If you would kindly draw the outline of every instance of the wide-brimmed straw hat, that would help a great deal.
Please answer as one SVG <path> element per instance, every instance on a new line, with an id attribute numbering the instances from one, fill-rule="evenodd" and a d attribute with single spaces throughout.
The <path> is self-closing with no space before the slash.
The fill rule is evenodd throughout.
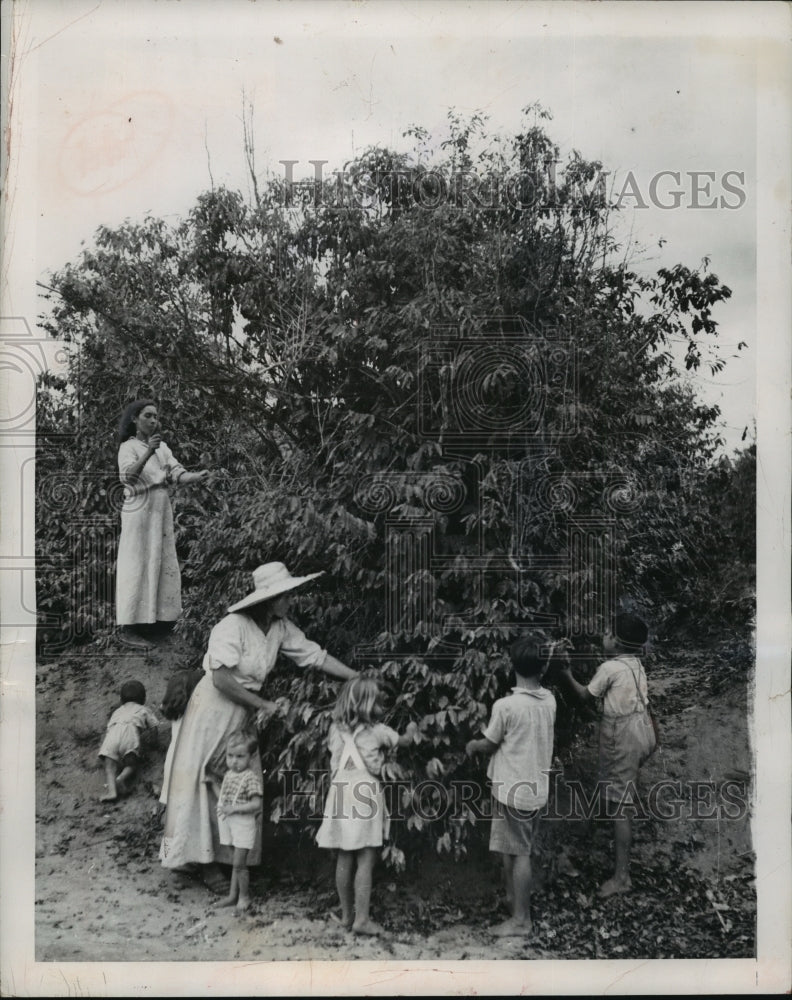
<path id="1" fill-rule="evenodd" d="M 253 573 L 254 590 L 243 599 L 228 608 L 229 613 L 238 611 L 278 596 L 322 575 L 322 571 L 299 577 L 293 576 L 282 562 L 271 562 L 258 567 Z"/>

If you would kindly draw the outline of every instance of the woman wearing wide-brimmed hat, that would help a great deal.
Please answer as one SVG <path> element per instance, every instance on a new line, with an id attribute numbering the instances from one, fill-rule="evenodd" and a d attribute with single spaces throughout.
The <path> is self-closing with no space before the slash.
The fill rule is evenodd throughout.
<path id="1" fill-rule="evenodd" d="M 183 869 L 195 864 L 203 865 L 202 876 L 211 889 L 226 889 L 225 881 L 213 862 L 232 863 L 233 848 L 219 844 L 214 783 L 221 781 L 225 770 L 225 740 L 231 732 L 247 725 L 261 725 L 276 707 L 259 693 L 280 651 L 301 667 L 316 667 L 338 679 L 348 679 L 356 673 L 309 639 L 287 617 L 292 590 L 322 574 L 294 577 L 281 562 L 272 562 L 259 567 L 253 573 L 254 591 L 228 609 L 228 614 L 212 629 L 203 663 L 205 675 L 194 690 L 185 712 L 171 758 L 163 840 L 160 849 L 161 864 L 168 869 Z M 248 854 L 249 865 L 260 861 L 260 825 L 254 848 Z M 261 778 L 261 763 L 257 753 L 250 766 Z"/>

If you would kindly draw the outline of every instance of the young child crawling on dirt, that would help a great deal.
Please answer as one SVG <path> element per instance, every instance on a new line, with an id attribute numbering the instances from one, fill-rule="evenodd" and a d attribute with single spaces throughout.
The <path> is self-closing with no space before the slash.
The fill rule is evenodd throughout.
<path id="1" fill-rule="evenodd" d="M 656 748 L 656 738 L 648 707 L 648 691 L 646 677 L 639 655 L 648 638 L 648 630 L 645 623 L 634 615 L 622 614 L 615 617 L 612 628 L 603 637 L 603 649 L 608 659 L 599 666 L 588 686 L 581 685 L 573 676 L 569 662 L 562 668 L 562 674 L 571 690 L 583 701 L 603 698 L 599 751 L 599 787 L 603 790 L 609 815 L 614 818 L 615 868 L 614 875 L 600 886 L 599 893 L 602 898 L 631 890 L 630 857 L 632 837 L 632 823 L 629 809 L 634 801 L 639 768 Z"/>
<path id="2" fill-rule="evenodd" d="M 556 705 L 554 695 L 542 686 L 541 681 L 549 662 L 532 640 L 524 638 L 515 642 L 510 651 L 516 682 L 511 694 L 494 702 L 490 721 L 481 739 L 468 741 L 466 754 L 484 753 L 492 755 L 486 772 L 492 783 L 493 808 L 489 847 L 491 852 L 501 854 L 502 858 L 507 904 L 512 917 L 490 930 L 497 937 L 528 936 L 532 930 L 530 907 L 532 880 L 531 853 L 540 811 L 547 803 L 552 759 Z"/>
<path id="3" fill-rule="evenodd" d="M 145 687 L 137 679 L 123 683 L 120 693 L 122 705 L 113 712 L 108 723 L 106 733 L 98 754 L 104 763 L 106 780 L 105 792 L 99 799 L 104 802 L 115 802 L 120 795 L 128 793 L 137 770 L 141 738 L 143 730 L 157 728 L 159 721 L 152 711 L 145 707 L 146 695 Z"/>
<path id="4" fill-rule="evenodd" d="M 243 730 L 237 730 L 229 735 L 226 744 L 226 758 L 227 770 L 220 786 L 215 787 L 220 844 L 234 846 L 232 877 L 228 896 L 219 901 L 218 906 L 236 906 L 236 911 L 241 914 L 250 908 L 248 853 L 254 847 L 263 803 L 263 789 L 260 778 L 250 767 L 251 760 L 258 747 L 257 734 Z"/>

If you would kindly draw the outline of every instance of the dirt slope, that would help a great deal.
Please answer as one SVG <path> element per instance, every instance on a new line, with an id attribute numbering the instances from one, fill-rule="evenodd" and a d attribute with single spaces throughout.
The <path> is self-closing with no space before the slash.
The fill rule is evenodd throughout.
<path id="1" fill-rule="evenodd" d="M 173 638 L 146 656 L 111 648 L 68 655 L 38 667 L 37 694 L 36 959 L 42 961 L 405 959 L 744 957 L 754 955 L 754 890 L 749 818 L 733 804 L 738 789 L 751 780 L 745 683 L 733 683 L 715 695 L 700 680 L 718 666 L 710 650 L 665 657 L 650 675 L 651 693 L 662 717 L 663 749 L 643 768 L 646 788 L 665 780 L 662 807 L 667 810 L 674 780 L 682 782 L 676 819 L 648 818 L 635 822 L 634 893 L 602 902 L 594 894 L 610 863 L 611 844 L 606 826 L 569 819 L 546 822 L 538 874 L 542 885 L 534 895 L 535 934 L 530 941 L 491 938 L 485 928 L 504 916 L 497 865 L 485 853 L 458 865 L 444 858 L 431 858 L 402 876 L 380 867 L 371 910 L 389 932 L 386 940 L 352 938 L 327 915 L 335 904 L 331 858 L 306 843 L 299 847 L 268 824 L 265 862 L 253 876 L 254 910 L 244 919 L 214 908 L 206 888 L 166 873 L 156 860 L 161 828 L 156 799 L 170 729 L 164 724 L 134 794 L 111 808 L 98 802 L 104 778 L 96 753 L 121 680 L 134 677 L 146 684 L 151 707 L 159 706 L 169 671 L 193 662 L 196 652 Z M 564 779 L 591 778 L 595 757 L 595 730 L 590 725 L 564 760 L 558 801 L 564 800 Z M 718 811 L 708 782 L 721 793 L 724 786 L 733 803 Z M 696 790 L 698 806 L 691 801 L 691 782 L 705 783 Z"/>

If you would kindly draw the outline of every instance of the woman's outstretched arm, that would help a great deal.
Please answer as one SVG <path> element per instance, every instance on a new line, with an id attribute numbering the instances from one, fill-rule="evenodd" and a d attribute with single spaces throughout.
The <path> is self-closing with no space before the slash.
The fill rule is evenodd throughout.
<path id="1" fill-rule="evenodd" d="M 346 680 L 356 676 L 358 672 L 350 668 L 328 653 L 321 668 L 324 672 L 331 676 Z"/>
<path id="2" fill-rule="evenodd" d="M 205 480 L 210 475 L 209 470 L 199 470 L 201 471 L 194 472 L 184 471 L 178 478 L 178 484 L 184 484 L 184 485 Z"/>

